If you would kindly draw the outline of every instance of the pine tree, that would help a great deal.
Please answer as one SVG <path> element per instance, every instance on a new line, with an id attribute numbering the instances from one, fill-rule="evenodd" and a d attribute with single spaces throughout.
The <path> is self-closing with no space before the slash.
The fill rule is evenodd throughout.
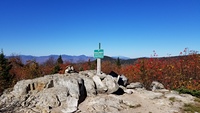
<path id="1" fill-rule="evenodd" d="M 2 49 L 0 56 L 0 77 L 4 80 L 6 80 L 6 82 L 10 82 L 9 81 L 11 78 L 11 74 L 10 76 L 9 72 L 12 67 L 11 63 L 7 61 L 9 60 L 7 58 L 6 60 L 4 53 L 3 55 L 3 51 Z"/>
<path id="2" fill-rule="evenodd" d="M 88 63 L 88 69 L 91 69 L 91 62 L 89 58 Z"/>
<path id="3" fill-rule="evenodd" d="M 3 91 L 3 90 L 9 87 L 10 87 L 13 77 L 9 72 L 12 67 L 11 63 L 7 61 L 9 60 L 7 58 L 6 60 L 4 53 L 3 55 L 3 50 L 1 50 L 0 57 L 0 95 Z"/>
<path id="4" fill-rule="evenodd" d="M 117 66 L 120 67 L 121 67 L 121 63 L 119 58 L 118 56 L 116 63 Z"/>
<path id="5" fill-rule="evenodd" d="M 63 61 L 61 55 L 60 55 L 57 60 L 58 65 L 59 64 L 63 64 Z"/>
<path id="6" fill-rule="evenodd" d="M 53 70 L 52 73 L 53 74 L 59 73 L 60 69 L 61 70 L 59 65 L 56 65 Z"/>

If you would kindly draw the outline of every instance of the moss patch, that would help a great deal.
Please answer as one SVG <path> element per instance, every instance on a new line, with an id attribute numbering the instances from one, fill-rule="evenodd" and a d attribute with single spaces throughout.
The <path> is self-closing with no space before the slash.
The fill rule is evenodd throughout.
<path id="1" fill-rule="evenodd" d="M 169 100 L 173 102 L 175 102 L 176 98 L 175 100 L 175 97 L 170 97 Z"/>

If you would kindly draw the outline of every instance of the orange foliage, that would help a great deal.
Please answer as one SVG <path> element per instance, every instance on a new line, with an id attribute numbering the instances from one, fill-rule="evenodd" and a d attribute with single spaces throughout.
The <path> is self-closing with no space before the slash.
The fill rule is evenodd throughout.
<path id="1" fill-rule="evenodd" d="M 145 86 L 149 86 L 150 83 L 155 80 L 161 82 L 166 88 L 171 89 L 176 89 L 182 87 L 184 87 L 193 90 L 200 90 L 200 55 L 196 54 L 186 55 L 182 55 L 184 53 L 182 53 L 181 52 L 181 56 L 176 57 L 158 58 L 154 57 L 147 59 L 148 58 L 139 59 L 133 64 L 122 64 L 120 67 L 115 63 L 108 61 L 102 61 L 102 63 L 101 67 L 103 72 L 107 74 L 111 72 L 112 71 L 114 71 L 119 74 L 123 74 L 127 77 L 129 78 L 129 82 L 142 82 Z M 56 65 L 53 59 L 49 59 L 46 63 L 42 64 L 39 65 L 37 62 L 33 61 L 29 61 L 25 64 L 22 63 L 20 58 L 18 57 L 14 57 L 9 59 L 13 66 L 10 72 L 13 75 L 15 75 L 15 81 L 17 81 L 23 79 L 34 78 L 40 76 L 51 74 L 54 67 Z M 93 69 L 92 70 L 96 69 L 96 62 L 90 62 L 90 60 L 87 61 L 89 62 L 74 64 L 72 64 L 68 62 L 59 65 L 61 69 L 59 73 L 64 73 L 64 71 L 68 65 L 73 65 L 76 71 L 89 70 Z M 153 56 L 156 56 L 155 51 Z"/>

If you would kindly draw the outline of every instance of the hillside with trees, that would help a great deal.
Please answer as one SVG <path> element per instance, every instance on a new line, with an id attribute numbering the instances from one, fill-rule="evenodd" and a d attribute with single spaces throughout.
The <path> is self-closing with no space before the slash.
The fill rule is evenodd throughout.
<path id="1" fill-rule="evenodd" d="M 116 59 L 106 56 L 102 60 L 102 71 L 108 74 L 112 71 L 116 72 L 116 73 L 125 75 L 129 80 L 129 82 L 142 82 L 145 86 L 149 86 L 152 81 L 158 81 L 162 83 L 167 89 L 187 89 L 196 91 L 200 91 L 200 55 L 194 52 L 188 53 L 181 52 L 179 56 L 171 57 L 164 57 L 160 58 L 153 56 L 150 58 L 143 58 L 123 60 L 118 58 Z M 96 61 L 91 61 L 89 58 L 87 62 L 76 63 L 72 63 L 67 61 L 63 61 L 61 55 L 56 59 L 51 57 L 41 64 L 33 60 L 29 60 L 22 64 L 22 59 L 18 56 L 14 56 L 6 58 L 2 51 L 0 55 L 0 78 L 1 84 L 0 89 L 1 93 L 5 89 L 14 85 L 17 81 L 25 79 L 30 79 L 50 74 L 59 73 L 64 73 L 66 66 L 71 65 L 75 68 L 76 71 L 91 70 L 96 69 Z"/>

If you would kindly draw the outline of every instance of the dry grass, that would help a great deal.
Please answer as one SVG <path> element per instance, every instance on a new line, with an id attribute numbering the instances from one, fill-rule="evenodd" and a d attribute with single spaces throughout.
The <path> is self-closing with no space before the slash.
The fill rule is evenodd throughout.
<path id="1" fill-rule="evenodd" d="M 185 104 L 183 110 L 187 113 L 200 113 L 200 104 L 198 103 L 194 104 Z"/>
<path id="2" fill-rule="evenodd" d="M 200 103 L 200 98 L 195 98 L 194 100 L 195 102 Z"/>

